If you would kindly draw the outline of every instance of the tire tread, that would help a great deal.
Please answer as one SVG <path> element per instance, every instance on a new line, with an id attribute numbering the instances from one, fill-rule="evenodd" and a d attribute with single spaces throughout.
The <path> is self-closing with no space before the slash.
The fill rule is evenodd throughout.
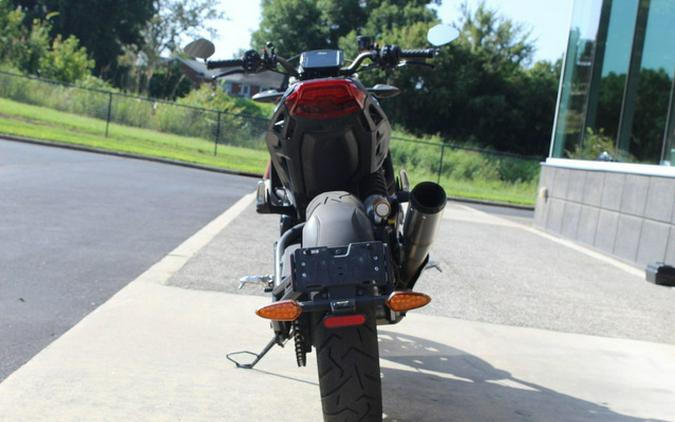
<path id="1" fill-rule="evenodd" d="M 324 328 L 319 318 L 315 321 L 314 332 L 314 342 L 316 350 L 322 405 L 325 422 L 382 421 L 382 411 L 381 386 L 377 333 L 374 317 L 371 312 L 367 317 L 366 323 L 359 327 L 349 327 L 329 330 Z"/>

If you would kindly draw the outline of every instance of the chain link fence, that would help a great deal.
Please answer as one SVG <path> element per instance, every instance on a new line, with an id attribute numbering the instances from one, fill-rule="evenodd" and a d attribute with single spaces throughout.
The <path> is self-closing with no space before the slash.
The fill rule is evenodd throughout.
<path id="1" fill-rule="evenodd" d="M 115 125 L 144 129 L 190 138 L 185 141 L 206 141 L 212 143 L 211 153 L 217 154 L 219 144 L 225 144 L 257 149 L 264 149 L 262 137 L 267 125 L 267 119 L 252 115 L 230 113 L 225 111 L 196 107 L 169 101 L 62 83 L 31 76 L 26 76 L 0 71 L 0 97 L 23 103 L 45 107 L 56 110 L 102 120 L 100 131 L 106 138 L 111 136 L 115 130 Z"/>

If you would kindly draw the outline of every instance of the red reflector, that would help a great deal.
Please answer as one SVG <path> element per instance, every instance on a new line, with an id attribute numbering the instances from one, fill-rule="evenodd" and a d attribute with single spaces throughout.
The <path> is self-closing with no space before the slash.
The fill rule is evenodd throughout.
<path id="1" fill-rule="evenodd" d="M 344 79 L 328 79 L 303 82 L 299 83 L 293 92 L 287 98 L 285 102 L 291 115 L 314 119 L 328 119 L 347 115 L 362 110 L 365 100 L 366 94 L 351 81 Z"/>
<path id="2" fill-rule="evenodd" d="M 356 314 L 354 315 L 332 316 L 326 317 L 323 321 L 324 326 L 329 329 L 336 328 L 352 326 L 358 326 L 363 325 L 366 321 L 366 316 L 363 314 Z"/>

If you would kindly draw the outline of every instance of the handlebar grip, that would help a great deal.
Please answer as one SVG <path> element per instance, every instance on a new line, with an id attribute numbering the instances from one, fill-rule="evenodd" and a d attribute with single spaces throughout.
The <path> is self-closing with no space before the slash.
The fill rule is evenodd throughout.
<path id="1" fill-rule="evenodd" d="M 243 61 L 239 59 L 235 59 L 231 60 L 222 60 L 208 61 L 206 67 L 207 65 L 207 69 L 212 69 L 228 67 L 232 67 L 243 66 Z"/>
<path id="2" fill-rule="evenodd" d="M 427 49 L 402 49 L 400 53 L 400 59 L 408 59 L 429 58 L 433 58 L 436 54 L 436 49 L 432 48 Z"/>

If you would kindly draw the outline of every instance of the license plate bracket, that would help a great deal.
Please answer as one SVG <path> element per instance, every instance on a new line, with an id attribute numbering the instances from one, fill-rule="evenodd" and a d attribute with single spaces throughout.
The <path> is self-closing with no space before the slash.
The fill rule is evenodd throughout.
<path id="1" fill-rule="evenodd" d="M 351 285 L 376 285 L 380 286 L 388 284 L 390 279 L 389 266 L 387 261 L 386 244 L 378 241 L 352 243 L 344 247 L 330 248 L 326 247 L 306 248 L 300 248 L 295 251 L 291 262 L 293 291 L 305 293 L 316 292 L 326 288 Z"/>

